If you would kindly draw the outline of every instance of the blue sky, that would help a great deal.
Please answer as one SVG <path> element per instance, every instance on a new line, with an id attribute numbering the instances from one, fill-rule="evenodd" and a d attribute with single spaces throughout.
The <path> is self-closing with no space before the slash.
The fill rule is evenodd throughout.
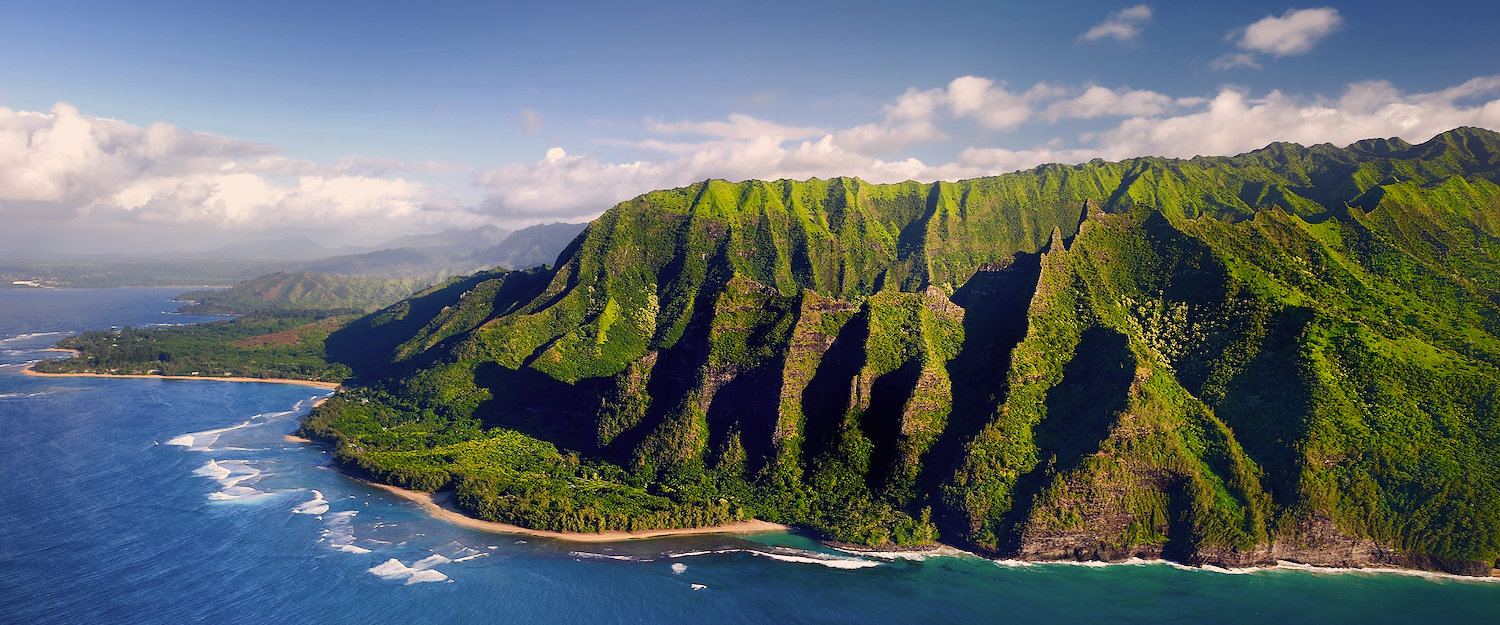
<path id="1" fill-rule="evenodd" d="M 333 243 L 368 243 L 403 232 L 586 219 L 638 193 L 712 177 L 735 179 L 854 175 L 877 181 L 953 179 L 1001 173 L 1053 161 L 1239 153 L 1276 140 L 1345 143 L 1370 136 L 1399 136 L 1417 142 L 1456 124 L 1500 127 L 1499 9 L 1487 2 L 1313 4 L 1117 2 L 611 3 L 525 6 L 519 3 L 12 3 L 0 28 L 0 189 L 0 244 L 15 253 L 199 245 L 303 231 Z"/>

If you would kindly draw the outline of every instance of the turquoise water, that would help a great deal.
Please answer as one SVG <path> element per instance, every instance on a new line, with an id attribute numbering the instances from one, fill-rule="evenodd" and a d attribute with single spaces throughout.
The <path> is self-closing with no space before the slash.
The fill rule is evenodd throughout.
<path id="1" fill-rule="evenodd" d="M 0 290 L 0 623 L 466 623 L 481 622 L 926 623 L 1181 622 L 1262 623 L 1481 622 L 1500 608 L 1500 584 L 1435 576 L 1271 570 L 1238 575 L 1160 565 L 1090 567 L 1074 565 L 1008 566 L 972 556 L 886 561 L 843 555 L 794 534 L 678 538 L 615 544 L 572 544 L 468 530 L 427 518 L 413 506 L 337 474 L 321 449 L 284 440 L 321 390 L 282 384 L 22 376 L 19 364 L 58 354 L 40 351 L 69 333 L 110 327 L 193 322 L 207 318 L 170 314 L 172 289 Z"/>

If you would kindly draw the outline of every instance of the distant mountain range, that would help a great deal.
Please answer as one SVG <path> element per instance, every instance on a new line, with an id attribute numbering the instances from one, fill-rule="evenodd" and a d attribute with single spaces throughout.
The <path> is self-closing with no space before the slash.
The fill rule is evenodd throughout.
<path id="1" fill-rule="evenodd" d="M 406 235 L 371 248 L 329 248 L 305 237 L 261 240 L 226 246 L 207 253 L 144 257 L 126 255 L 96 258 L 0 260 L 0 288 L 24 286 L 17 282 L 57 287 L 164 286 L 232 284 L 267 274 L 311 272 L 351 277 L 408 279 L 419 285 L 432 284 L 452 275 L 464 275 L 495 267 L 521 269 L 553 263 L 561 251 L 586 225 L 556 223 L 528 227 L 513 232 L 493 226 L 428 234 Z"/>
<path id="2" fill-rule="evenodd" d="M 352 276 L 414 277 L 437 278 L 453 275 L 463 275 L 495 267 L 522 269 L 553 263 L 565 246 L 584 229 L 585 224 L 556 223 L 528 227 L 514 232 L 492 227 L 469 231 L 453 230 L 435 234 L 401 237 L 366 252 L 329 257 L 310 262 L 289 264 L 282 271 L 307 271 Z"/>

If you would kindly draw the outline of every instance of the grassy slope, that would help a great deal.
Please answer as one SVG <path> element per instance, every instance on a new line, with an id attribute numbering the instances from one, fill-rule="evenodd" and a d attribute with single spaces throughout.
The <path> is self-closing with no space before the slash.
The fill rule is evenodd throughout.
<path id="1" fill-rule="evenodd" d="M 1500 556 L 1500 472 L 1484 457 L 1500 443 L 1494 397 L 1500 392 L 1500 308 L 1494 275 L 1500 268 L 1500 137 L 1462 128 L 1420 146 L 1369 140 L 1344 149 L 1277 144 L 1237 158 L 1154 159 L 1055 167 L 957 183 L 874 185 L 851 179 L 701 184 L 643 195 L 606 213 L 572 244 L 556 270 L 477 277 L 409 300 L 334 335 L 329 344 L 357 345 L 385 378 L 364 401 L 385 406 L 382 430 L 412 434 L 372 439 L 369 419 L 331 403 L 307 427 L 340 442 L 344 458 L 373 472 L 421 465 L 433 478 L 407 485 L 462 487 L 471 512 L 556 529 L 694 523 L 746 514 L 816 526 L 832 537 L 870 543 L 928 541 L 935 535 L 997 552 L 1040 556 L 1158 554 L 1237 563 L 1336 544 L 1371 544 L 1455 569 Z M 590 498 L 556 485 L 579 479 L 536 452 L 531 485 L 550 493 L 537 508 L 471 454 L 445 445 L 495 446 L 515 438 L 578 452 L 624 499 Z"/>
<path id="2" fill-rule="evenodd" d="M 244 314 L 273 311 L 288 312 L 369 311 L 392 304 L 410 295 L 426 284 L 412 278 L 370 278 L 339 276 L 310 272 L 288 273 L 276 272 L 241 282 L 228 289 L 209 291 L 193 291 L 181 294 L 178 299 L 193 300 L 179 311 L 191 314 Z"/>

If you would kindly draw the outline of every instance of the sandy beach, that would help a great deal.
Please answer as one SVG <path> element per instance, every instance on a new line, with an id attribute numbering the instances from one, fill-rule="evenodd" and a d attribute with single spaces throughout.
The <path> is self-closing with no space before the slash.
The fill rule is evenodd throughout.
<path id="1" fill-rule="evenodd" d="M 614 531 L 590 533 L 558 532 L 532 529 L 509 524 L 482 520 L 464 515 L 453 506 L 450 492 L 436 493 L 423 493 L 388 485 L 360 480 L 365 483 L 420 505 L 424 511 L 435 518 L 468 528 L 495 533 L 518 534 L 582 543 L 612 542 L 663 537 L 729 533 L 742 534 L 789 530 L 788 526 L 759 520 L 748 520 L 718 526 L 693 528 L 646 530 L 634 532 Z"/>
<path id="2" fill-rule="evenodd" d="M 271 378 L 228 377 L 202 376 L 178 376 L 135 374 L 66 373 L 47 373 L 35 371 L 32 366 L 28 365 L 21 371 L 26 375 L 45 377 L 87 377 L 110 378 L 160 379 L 181 380 L 202 380 L 240 382 L 260 382 L 292 384 L 327 389 L 339 389 L 340 383 L 304 380 Z M 71 350 L 57 350 L 61 351 L 73 351 Z"/>

